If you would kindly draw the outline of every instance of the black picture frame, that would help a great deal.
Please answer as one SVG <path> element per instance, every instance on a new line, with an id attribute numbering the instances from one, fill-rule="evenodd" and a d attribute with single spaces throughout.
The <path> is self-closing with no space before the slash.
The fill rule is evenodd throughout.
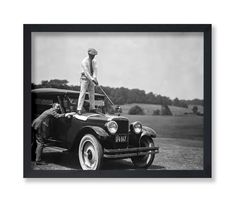
<path id="1" fill-rule="evenodd" d="M 212 24 L 24 24 L 23 26 L 24 60 L 24 81 L 23 86 L 24 84 L 24 170 L 23 177 L 26 178 L 99 178 L 174 178 L 211 178 L 212 174 L 212 148 L 211 125 L 211 94 L 212 84 L 211 80 L 212 62 L 211 54 L 212 46 Z M 204 36 L 204 158 L 203 162 L 204 166 L 204 170 L 137 170 L 133 171 L 127 170 L 111 170 L 89 171 L 65 170 L 31 170 L 31 122 L 32 124 L 31 115 L 31 66 L 32 62 L 31 43 L 31 36 L 32 32 L 203 32 Z"/>

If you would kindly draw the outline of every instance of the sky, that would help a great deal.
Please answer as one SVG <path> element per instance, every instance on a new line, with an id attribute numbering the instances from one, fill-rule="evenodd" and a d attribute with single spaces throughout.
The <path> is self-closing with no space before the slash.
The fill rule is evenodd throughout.
<path id="1" fill-rule="evenodd" d="M 95 48 L 98 52 L 96 58 L 98 65 L 98 80 L 100 85 L 114 87 L 125 87 L 131 89 L 137 88 L 143 90 L 147 93 L 151 92 L 169 97 L 173 99 L 177 97 L 180 99 L 192 99 L 196 98 L 203 99 L 203 33 L 185 33 L 171 32 L 167 33 L 159 32 L 143 32 L 137 33 L 127 32 L 123 33 L 93 32 L 66 33 L 60 32 L 53 33 L 41 32 L 34 32 L 32 35 L 32 82 L 38 84 L 43 80 L 60 79 L 65 79 L 69 81 L 69 84 L 75 85 L 79 85 L 81 70 L 81 62 L 87 55 L 88 48 Z"/>

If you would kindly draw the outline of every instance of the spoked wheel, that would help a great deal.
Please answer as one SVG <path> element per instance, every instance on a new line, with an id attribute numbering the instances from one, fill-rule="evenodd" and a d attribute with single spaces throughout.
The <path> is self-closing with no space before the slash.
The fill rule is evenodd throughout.
<path id="1" fill-rule="evenodd" d="M 101 145 L 97 139 L 92 135 L 90 134 L 86 134 L 81 140 L 79 146 L 78 152 L 80 164 L 82 169 L 85 170 L 98 170 L 101 166 L 103 155 L 103 150 Z"/>
<path id="2" fill-rule="evenodd" d="M 148 153 L 148 154 L 141 156 L 133 157 L 131 158 L 133 163 L 135 167 L 140 168 L 148 168 L 152 163 L 155 157 L 155 153 Z M 141 147 L 154 147 L 154 143 L 152 139 L 153 138 L 145 137 L 143 138 L 142 138 L 140 143 L 141 145 Z"/>

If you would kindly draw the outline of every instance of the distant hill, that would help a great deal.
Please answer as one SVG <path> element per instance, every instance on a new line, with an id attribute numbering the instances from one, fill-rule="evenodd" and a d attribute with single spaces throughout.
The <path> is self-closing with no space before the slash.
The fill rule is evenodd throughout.
<path id="1" fill-rule="evenodd" d="M 134 106 L 137 105 L 141 107 L 146 115 L 152 115 L 154 110 L 158 110 L 157 109 L 161 110 L 161 105 L 150 104 L 132 103 L 133 104 L 129 104 L 121 105 L 122 110 L 122 114 L 128 114 L 129 109 Z M 193 113 L 192 112 L 192 108 L 196 105 L 189 105 L 188 108 L 179 107 L 173 106 L 169 106 L 170 109 L 174 117 L 175 116 L 180 116 Z M 203 115 L 203 106 L 197 105 L 198 107 L 198 112 L 202 113 Z"/>

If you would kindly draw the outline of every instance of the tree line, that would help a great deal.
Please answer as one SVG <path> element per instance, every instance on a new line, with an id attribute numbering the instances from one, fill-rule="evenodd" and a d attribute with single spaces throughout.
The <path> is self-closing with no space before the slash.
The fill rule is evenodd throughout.
<path id="1" fill-rule="evenodd" d="M 122 87 L 118 88 L 117 88 L 102 86 L 102 87 L 106 93 L 115 104 L 120 105 L 126 104 L 137 103 L 154 104 L 165 105 L 165 106 L 169 105 L 187 108 L 189 104 L 192 105 L 203 105 L 203 100 L 198 99 L 188 100 L 184 100 L 176 98 L 174 99 L 170 99 L 169 97 L 160 95 L 161 94 L 155 94 L 151 92 L 147 94 L 144 90 L 136 89 L 130 89 Z M 57 88 L 64 89 L 80 91 L 80 86 L 74 85 L 69 85 L 67 80 L 53 79 L 51 80 L 44 80 L 39 84 L 32 84 L 32 89 L 39 88 Z M 102 91 L 98 88 L 96 88 L 96 92 L 102 94 Z"/>

